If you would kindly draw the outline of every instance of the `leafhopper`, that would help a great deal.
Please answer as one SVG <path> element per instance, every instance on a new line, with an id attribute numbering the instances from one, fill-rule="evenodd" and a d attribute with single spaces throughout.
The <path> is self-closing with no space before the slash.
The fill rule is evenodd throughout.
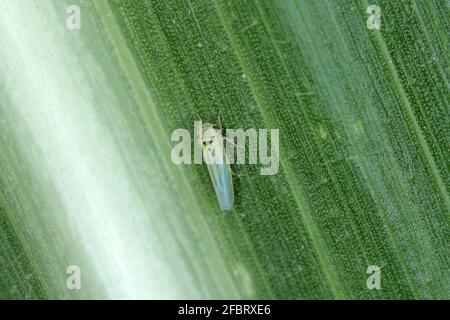
<path id="1" fill-rule="evenodd" d="M 208 123 L 202 123 L 201 131 L 197 133 L 197 141 L 201 146 L 204 160 L 207 165 L 208 170 L 218 201 L 221 210 L 225 211 L 232 209 L 234 202 L 234 194 L 231 170 L 230 166 L 224 147 L 222 132 L 212 124 Z"/>

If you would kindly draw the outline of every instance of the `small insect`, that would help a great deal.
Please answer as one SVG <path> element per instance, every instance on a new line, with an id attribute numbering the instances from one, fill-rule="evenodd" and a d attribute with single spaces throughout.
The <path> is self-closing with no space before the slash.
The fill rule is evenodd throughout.
<path id="1" fill-rule="evenodd" d="M 208 123 L 203 123 L 201 130 L 197 136 L 197 142 L 201 145 L 203 153 L 203 157 L 207 165 L 208 170 L 219 203 L 220 209 L 224 211 L 232 209 L 234 202 L 234 193 L 232 179 L 231 170 L 224 147 L 223 138 L 221 130 L 216 128 L 215 125 Z"/>

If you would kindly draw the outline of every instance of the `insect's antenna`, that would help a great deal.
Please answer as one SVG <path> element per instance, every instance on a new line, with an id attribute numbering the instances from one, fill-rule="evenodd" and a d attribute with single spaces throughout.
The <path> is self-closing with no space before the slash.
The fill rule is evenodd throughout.
<path id="1" fill-rule="evenodd" d="M 202 119 L 197 111 L 193 110 L 192 110 L 196 115 L 199 121 L 202 121 Z"/>
<path id="2" fill-rule="evenodd" d="M 202 120 L 200 116 L 197 111 L 196 112 L 193 108 L 192 111 L 194 112 L 198 119 L 198 121 L 202 122 Z M 198 131 L 194 129 L 194 133 L 197 137 L 198 134 L 198 138 L 199 136 L 200 138 L 202 133 L 200 132 L 196 132 Z M 195 124 L 195 121 L 194 122 Z"/>
<path id="3" fill-rule="evenodd" d="M 221 110 L 219 110 L 218 118 L 219 126 L 219 127 L 222 132 L 222 128 L 221 115 Z"/>

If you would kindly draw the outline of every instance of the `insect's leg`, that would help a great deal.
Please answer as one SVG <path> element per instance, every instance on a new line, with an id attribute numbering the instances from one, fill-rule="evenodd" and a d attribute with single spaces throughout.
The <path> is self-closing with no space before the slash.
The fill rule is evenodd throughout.
<path id="1" fill-rule="evenodd" d="M 245 149 L 245 147 L 240 146 L 235 143 L 233 143 L 235 142 L 229 139 L 225 136 L 224 135 L 223 139 L 226 140 L 226 141 L 231 143 L 232 145 L 242 149 Z"/>

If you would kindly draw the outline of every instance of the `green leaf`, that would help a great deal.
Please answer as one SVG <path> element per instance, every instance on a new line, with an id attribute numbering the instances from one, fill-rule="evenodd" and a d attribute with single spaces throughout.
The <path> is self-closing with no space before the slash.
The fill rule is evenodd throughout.
<path id="1" fill-rule="evenodd" d="M 247 0 L 127 1 L 123 0 L 67 1 L 7 1 L 0 12 L 0 175 L 0 298 L 195 298 L 310 299 L 450 299 L 449 156 L 450 134 L 449 53 L 450 8 L 446 0 L 375 1 Z M 229 212 L 221 212 L 205 165 L 175 165 L 171 160 L 171 132 L 179 127 L 192 131 L 197 118 L 229 128 L 280 129 L 280 169 L 274 176 L 260 175 L 261 165 L 234 165 L 235 208 Z M 81 30 L 66 28 L 67 6 L 75 4 L 81 8 Z M 381 30 L 367 29 L 367 7 L 373 3 L 381 8 Z M 80 266 L 82 290 L 69 290 L 66 285 L 69 265 Z M 381 268 L 381 289 L 368 289 L 369 265 Z"/>

